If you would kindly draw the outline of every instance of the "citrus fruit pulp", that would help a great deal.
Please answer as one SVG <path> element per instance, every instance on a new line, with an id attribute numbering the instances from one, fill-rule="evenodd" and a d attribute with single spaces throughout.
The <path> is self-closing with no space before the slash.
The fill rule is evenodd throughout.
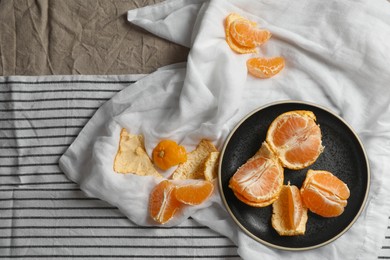
<path id="1" fill-rule="evenodd" d="M 305 233 L 306 227 L 306 223 L 308 219 L 307 212 L 307 208 L 303 205 L 301 197 L 300 192 L 297 186 L 288 184 L 283 186 L 278 199 L 274 202 L 272 206 L 273 210 L 271 222 L 273 227 L 279 234 L 284 236 L 301 235 Z"/>
<path id="2" fill-rule="evenodd" d="M 255 77 L 260 78 L 269 78 L 277 74 L 283 69 L 285 65 L 285 61 L 283 57 L 274 57 L 270 58 L 260 57 L 249 58 L 246 64 L 247 66 L 248 72 Z"/>
<path id="3" fill-rule="evenodd" d="M 267 131 L 266 140 L 281 162 L 284 167 L 291 169 L 302 169 L 314 163 L 323 151 L 321 129 L 315 122 L 316 118 L 313 112 L 304 110 L 288 111 L 280 115 L 272 122 Z"/>
<path id="4" fill-rule="evenodd" d="M 330 172 L 321 170 L 308 170 L 305 180 L 301 189 L 301 195 L 304 203 L 308 208 L 311 211 L 323 217 L 335 217 L 341 215 L 344 211 L 344 209 L 347 204 L 347 200 L 350 195 L 350 191 L 348 187 L 345 183 Z"/>
<path id="5" fill-rule="evenodd" d="M 185 183 L 186 184 L 181 184 L 176 187 L 176 194 L 175 192 L 176 199 L 185 204 L 190 205 L 198 205 L 202 203 L 208 199 L 211 195 L 213 191 L 214 187 L 213 183 L 209 181 L 203 180 L 196 180 Z"/>
<path id="6" fill-rule="evenodd" d="M 265 141 L 259 151 L 244 164 L 240 167 L 237 170 L 230 180 L 229 185 L 238 199 L 249 205 L 260 207 L 268 206 L 277 199 L 277 197 L 282 187 L 284 178 L 283 169 Z"/>
<path id="7" fill-rule="evenodd" d="M 150 193 L 149 202 L 149 212 L 151 217 L 157 222 L 161 224 L 165 224 L 171 219 L 172 219 L 177 211 L 181 207 L 181 203 L 177 200 L 175 194 L 176 190 L 174 184 L 167 180 L 163 180 L 158 184 L 154 188 Z"/>

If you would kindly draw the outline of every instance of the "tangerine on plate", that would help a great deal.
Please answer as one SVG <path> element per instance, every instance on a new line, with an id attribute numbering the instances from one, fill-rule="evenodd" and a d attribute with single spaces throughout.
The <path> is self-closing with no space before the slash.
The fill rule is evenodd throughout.
<path id="1" fill-rule="evenodd" d="M 262 145 L 258 152 L 239 168 L 231 178 L 229 182 L 229 186 L 233 191 L 237 198 L 246 204 L 257 207 L 264 207 L 269 205 L 276 200 L 283 185 L 284 176 L 283 169 L 279 162 L 265 141 Z"/>
<path id="2" fill-rule="evenodd" d="M 277 74 L 283 69 L 285 65 L 285 61 L 283 57 L 264 58 L 262 57 L 254 57 L 256 58 L 252 58 L 248 59 L 247 63 L 247 68 L 249 73 L 255 77 L 260 78 L 269 78 Z"/>
<path id="3" fill-rule="evenodd" d="M 283 166 L 290 169 L 302 169 L 314 163 L 323 151 L 321 129 L 315 122 L 316 118 L 313 112 L 302 110 L 294 111 L 286 112 L 278 116 L 271 124 L 267 132 L 266 139 L 267 142 L 280 160 Z"/>
<path id="4" fill-rule="evenodd" d="M 187 155 L 185 147 L 183 146 L 178 145 L 175 141 L 169 140 L 161 140 L 153 150 L 152 155 L 153 160 L 156 166 L 163 170 L 167 170 L 171 167 L 187 161 Z"/>
<path id="5" fill-rule="evenodd" d="M 238 14 L 234 13 L 230 13 L 225 19 L 225 39 L 230 48 L 236 52 L 240 54 L 251 53 L 257 53 L 257 51 L 255 47 L 249 47 L 240 45 L 239 43 L 235 41 L 235 39 L 231 36 L 230 32 L 230 28 L 233 22 L 237 20 L 245 20 L 252 24 L 254 23 L 248 20 L 247 20 Z"/>
<path id="6" fill-rule="evenodd" d="M 176 187 L 176 191 L 175 193 L 176 199 L 185 204 L 190 205 L 198 205 L 202 203 L 208 199 L 212 193 L 214 189 L 214 186 L 212 182 L 204 180 L 193 180 L 189 181 L 184 184 L 179 185 Z"/>
<path id="7" fill-rule="evenodd" d="M 263 30 L 256 27 L 256 24 L 246 19 L 235 19 L 230 25 L 229 31 L 230 35 L 235 41 L 237 43 L 241 46 L 250 47 L 248 48 L 253 48 L 264 43 L 271 37 L 271 33 L 267 30 Z"/>
<path id="8" fill-rule="evenodd" d="M 151 192 L 149 199 L 149 213 L 152 218 L 157 222 L 161 224 L 167 223 L 171 219 L 173 218 L 177 210 L 181 208 L 181 202 L 177 200 L 175 195 L 176 189 L 174 184 L 167 180 L 164 180 L 157 184 Z"/>
<path id="9" fill-rule="evenodd" d="M 308 221 L 307 209 L 304 205 L 301 198 L 300 192 L 297 186 L 292 185 L 288 184 L 289 185 L 284 185 L 279 195 L 279 198 L 274 202 L 272 206 L 273 210 L 271 221 L 273 228 L 281 235 L 286 236 L 301 235 L 305 233 L 307 219 Z"/>
<path id="10" fill-rule="evenodd" d="M 347 204 L 347 200 L 350 195 L 350 191 L 348 187 L 345 183 L 330 172 L 321 170 L 308 170 L 305 180 L 301 189 L 301 194 L 303 202 L 309 210 L 323 217 L 335 217 L 342 214 Z"/>

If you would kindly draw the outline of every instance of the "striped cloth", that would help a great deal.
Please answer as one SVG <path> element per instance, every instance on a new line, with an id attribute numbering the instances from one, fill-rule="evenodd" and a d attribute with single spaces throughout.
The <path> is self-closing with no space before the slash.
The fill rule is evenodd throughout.
<path id="1" fill-rule="evenodd" d="M 384 240 L 384 241 L 382 244 L 380 254 L 378 257 L 378 259 L 390 259 L 390 217 L 389 215 L 389 219 L 386 234 Z M 390 215 L 390 211 L 389 214 Z"/>
<path id="2" fill-rule="evenodd" d="M 61 76 L 39 77 L 0 77 L 0 229 L 0 258 L 47 259 L 67 259 L 71 258 L 108 259 L 122 258 L 131 259 L 167 258 L 214 259 L 239 259 L 236 246 L 228 239 L 201 225 L 190 218 L 179 226 L 171 228 L 140 227 L 133 224 L 114 207 L 103 201 L 87 197 L 76 184 L 67 179 L 58 166 L 58 160 L 94 113 L 102 104 L 125 87 L 129 87 L 142 76 Z"/>

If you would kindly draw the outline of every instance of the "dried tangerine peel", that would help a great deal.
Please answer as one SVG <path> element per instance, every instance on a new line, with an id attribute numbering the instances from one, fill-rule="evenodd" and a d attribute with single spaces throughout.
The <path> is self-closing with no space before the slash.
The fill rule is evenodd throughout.
<path id="1" fill-rule="evenodd" d="M 176 180 L 195 179 L 205 179 L 204 172 L 204 165 L 210 153 L 214 152 L 218 152 L 215 146 L 210 141 L 206 139 L 202 139 L 194 150 L 187 154 L 187 161 L 178 165 L 178 166 L 172 175 L 172 179 Z"/>
<path id="2" fill-rule="evenodd" d="M 113 168 L 115 172 L 124 174 L 131 173 L 142 176 L 147 176 L 149 175 L 157 177 L 162 177 L 154 167 L 147 153 L 144 146 L 144 139 L 142 135 L 136 135 L 130 134 L 124 127 L 121 131 L 120 136 L 119 147 L 116 155 L 114 161 Z"/>
<path id="3" fill-rule="evenodd" d="M 309 210 L 323 217 L 335 217 L 340 215 L 343 213 L 350 195 L 350 191 L 346 183 L 341 180 L 330 172 L 321 170 L 308 170 L 305 180 L 301 188 L 301 194 L 303 201 Z"/>
<path id="4" fill-rule="evenodd" d="M 255 47 L 250 47 L 242 46 L 234 40 L 235 39 L 231 36 L 230 31 L 231 24 L 235 21 L 239 19 L 244 19 L 243 17 L 238 14 L 234 13 L 230 13 L 225 19 L 225 38 L 227 43 L 232 50 L 240 54 L 254 53 L 258 53 Z"/>
<path id="5" fill-rule="evenodd" d="M 299 189 L 296 186 L 288 184 L 283 186 L 278 199 L 273 203 L 272 207 L 273 213 L 272 211 L 271 223 L 274 229 L 282 236 L 288 236 L 303 235 L 306 230 L 306 225 L 308 218 L 307 209 L 304 205 L 302 201 Z"/>
<path id="6" fill-rule="evenodd" d="M 316 124 L 316 118 L 313 112 L 303 110 L 286 112 L 278 116 L 271 124 L 267 132 L 266 141 L 277 156 L 284 167 L 295 170 L 304 168 L 314 163 L 323 151 L 321 131 L 319 125 Z"/>
<path id="7" fill-rule="evenodd" d="M 202 167 L 203 168 L 202 170 L 204 174 L 204 178 L 209 181 L 211 181 L 217 177 L 217 168 L 219 163 L 218 159 L 219 159 L 220 152 L 216 151 L 218 152 L 210 152 L 209 156 L 206 159 Z"/>
<path id="8" fill-rule="evenodd" d="M 255 77 L 264 79 L 272 77 L 279 73 L 285 66 L 285 61 L 283 57 L 274 57 L 270 58 L 258 57 L 254 57 L 256 58 L 251 58 L 247 60 L 247 63 L 246 63 L 249 74 L 250 74 Z"/>
<path id="9" fill-rule="evenodd" d="M 182 206 L 182 203 L 176 199 L 176 188 L 174 184 L 168 180 L 164 180 L 157 184 L 154 188 L 150 193 L 149 202 L 149 213 L 152 219 L 161 224 L 164 224 L 171 220 Z"/>
<path id="10" fill-rule="evenodd" d="M 237 198 L 246 204 L 257 207 L 262 207 L 270 205 L 276 200 L 283 185 L 284 175 L 283 169 L 279 162 L 265 141 L 258 152 L 239 168 L 237 170 L 229 181 L 229 186 L 233 191 Z"/>

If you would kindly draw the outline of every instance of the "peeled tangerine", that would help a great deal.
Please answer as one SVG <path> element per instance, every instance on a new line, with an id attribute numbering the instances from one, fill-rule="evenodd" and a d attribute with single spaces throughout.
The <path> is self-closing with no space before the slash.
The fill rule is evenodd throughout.
<path id="1" fill-rule="evenodd" d="M 237 170 L 231 178 L 229 182 L 229 186 L 233 191 L 237 198 L 248 205 L 256 207 L 264 207 L 271 204 L 276 200 L 283 185 L 284 175 L 283 169 L 278 160 L 270 149 L 267 143 L 264 141 L 259 151 Z"/>
<path id="2" fill-rule="evenodd" d="M 307 173 L 306 178 L 301 189 L 301 194 L 303 202 L 309 210 L 323 217 L 335 217 L 342 214 L 347 204 L 347 200 L 350 195 L 350 191 L 348 187 L 345 183 L 330 172 L 321 170 L 309 170 Z"/>
<path id="3" fill-rule="evenodd" d="M 279 235 L 288 236 L 303 235 L 306 230 L 306 223 L 308 219 L 307 209 L 304 205 L 302 201 L 299 189 L 296 186 L 288 184 L 283 186 L 278 199 L 272 204 L 273 212 L 271 220 L 273 228 L 277 231 Z"/>
<path id="4" fill-rule="evenodd" d="M 312 111 L 304 110 L 297 110 L 286 112 L 278 116 L 271 124 L 267 132 L 266 141 L 279 158 L 284 167 L 295 170 L 304 168 L 314 163 L 323 151 L 321 130 L 318 124 L 316 124 L 316 117 Z"/>
<path id="5" fill-rule="evenodd" d="M 150 194 L 149 201 L 149 213 L 152 219 L 161 224 L 164 224 L 171 220 L 185 205 L 198 205 L 206 201 L 212 194 L 214 187 L 212 182 L 205 180 L 187 180 L 185 183 L 177 184 L 169 180 L 163 180 L 153 188 Z"/>

